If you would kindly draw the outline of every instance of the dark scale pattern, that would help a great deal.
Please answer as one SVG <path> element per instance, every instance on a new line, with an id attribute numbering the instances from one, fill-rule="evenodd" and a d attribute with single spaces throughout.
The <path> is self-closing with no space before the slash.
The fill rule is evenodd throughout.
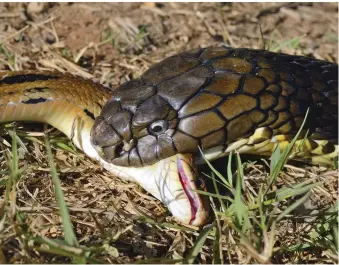
<path id="1" fill-rule="evenodd" d="M 58 76 L 45 74 L 17 74 L 19 75 L 15 75 L 7 76 L 0 80 L 0 85 L 18 84 L 28 82 L 42 81 L 54 79 L 58 79 Z"/>
<path id="2" fill-rule="evenodd" d="M 305 128 L 310 130 L 311 136 L 314 132 L 336 140 L 337 136 L 338 65 L 332 63 L 299 56 L 294 56 L 261 50 L 235 49 L 220 47 L 188 51 L 166 59 L 152 67 L 139 78 L 124 84 L 114 92 L 111 99 L 105 106 L 92 131 L 92 142 L 102 148 L 106 160 L 117 165 L 128 166 L 140 166 L 154 163 L 163 158 L 171 156 L 178 152 L 198 152 L 198 145 L 205 149 L 222 146 L 226 149 L 228 145 L 239 139 L 251 136 L 256 128 L 264 127 L 274 135 L 284 134 L 293 136 L 300 126 L 308 108 L 311 108 Z"/>

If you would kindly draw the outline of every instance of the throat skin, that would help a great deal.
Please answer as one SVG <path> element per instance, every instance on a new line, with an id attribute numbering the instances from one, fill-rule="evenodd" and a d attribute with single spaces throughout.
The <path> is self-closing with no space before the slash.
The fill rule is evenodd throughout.
<path id="1" fill-rule="evenodd" d="M 29 105 L 23 103 L 11 104 L 0 107 L 0 115 L 2 123 L 16 121 L 26 121 L 46 123 L 49 124 L 65 134 L 74 143 L 76 147 L 85 152 L 89 156 L 94 159 L 98 159 L 97 155 L 94 149 L 90 148 L 91 144 L 89 140 L 90 138 L 90 131 L 95 122 L 92 119 L 83 114 L 82 109 L 76 106 L 71 105 L 63 100 L 51 100 L 46 102 Z"/>

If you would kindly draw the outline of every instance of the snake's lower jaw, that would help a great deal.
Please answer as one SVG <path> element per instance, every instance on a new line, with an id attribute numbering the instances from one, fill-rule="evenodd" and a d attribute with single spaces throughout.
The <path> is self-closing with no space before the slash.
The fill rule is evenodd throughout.
<path id="1" fill-rule="evenodd" d="M 178 154 L 171 157 L 164 159 L 153 165 L 136 168 L 115 166 L 109 163 L 104 163 L 104 167 L 115 175 L 121 178 L 137 182 L 143 188 L 165 204 L 174 217 L 183 223 L 198 226 L 205 224 L 207 220 L 209 205 L 206 196 L 201 196 L 196 190 L 200 188 L 197 182 L 197 178 L 196 169 L 193 158 L 190 154 Z"/>
<path id="2" fill-rule="evenodd" d="M 197 172 L 195 164 L 192 155 L 177 154 L 172 158 L 176 160 L 176 168 L 177 172 L 173 173 L 173 178 L 179 178 L 181 186 L 179 189 L 180 194 L 178 194 L 178 197 L 167 205 L 169 209 L 176 218 L 185 223 L 192 224 L 190 225 L 200 226 L 206 223 L 208 217 L 209 207 L 208 201 L 208 197 L 200 195 L 197 191 L 202 189 L 202 187 L 198 185 L 197 177 Z M 188 203 L 189 201 L 189 207 L 183 210 L 184 204 Z M 190 215 L 187 213 L 187 209 L 190 209 L 191 213 Z"/>

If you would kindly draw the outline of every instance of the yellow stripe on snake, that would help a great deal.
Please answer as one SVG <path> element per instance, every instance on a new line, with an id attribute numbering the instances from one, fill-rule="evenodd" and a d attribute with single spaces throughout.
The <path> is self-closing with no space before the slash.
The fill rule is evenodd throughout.
<path id="1" fill-rule="evenodd" d="M 203 150 L 206 158 L 212 160 L 226 155 L 232 151 L 249 154 L 270 155 L 278 143 L 283 150 L 299 129 L 309 108 L 309 114 L 297 145 L 303 143 L 301 149 L 295 149 L 291 157 L 315 164 L 331 165 L 338 155 L 337 135 L 338 68 L 336 64 L 304 57 L 247 49 L 234 49 L 221 47 L 192 50 L 170 57 L 155 65 L 137 79 L 129 81 L 113 91 L 91 81 L 68 74 L 32 71 L 0 72 L 0 119 L 2 123 L 14 121 L 34 121 L 48 123 L 64 133 L 88 156 L 98 161 L 115 176 L 136 182 L 166 205 L 174 216 L 182 222 L 197 225 L 203 225 L 208 217 L 208 204 L 205 198 L 193 191 L 198 188 L 196 181 L 199 176 L 195 165 L 202 162 L 199 147 Z"/>

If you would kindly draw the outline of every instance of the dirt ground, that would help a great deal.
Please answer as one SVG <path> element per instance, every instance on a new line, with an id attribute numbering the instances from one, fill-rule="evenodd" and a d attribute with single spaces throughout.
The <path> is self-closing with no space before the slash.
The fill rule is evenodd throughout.
<path id="1" fill-rule="evenodd" d="M 113 89 L 124 82 L 140 75 L 151 65 L 171 55 L 188 49 L 225 44 L 233 47 L 266 48 L 287 53 L 309 56 L 334 62 L 338 61 L 338 3 L 154 3 L 0 3 L 0 70 L 40 69 L 66 71 L 97 80 Z M 134 184 L 113 179 L 109 188 L 102 179 L 112 178 L 97 165 L 81 154 L 66 152 L 59 146 L 54 146 L 54 153 L 67 202 L 70 207 L 74 225 L 80 244 L 85 246 L 101 244 L 111 248 L 109 254 L 103 254 L 100 260 L 104 262 L 125 263 L 143 261 L 156 258 L 177 259 L 183 258 L 198 237 L 198 227 L 186 227 L 184 232 L 176 226 L 171 228 L 136 221 L 136 216 L 147 216 L 151 221 L 175 223 L 166 208 Z M 26 214 L 27 221 L 33 233 L 52 238 L 63 236 L 54 196 L 53 186 L 49 177 L 48 163 L 45 157 L 42 134 L 36 132 L 30 136 L 38 140 L 32 141 L 26 137 L 23 141 L 28 144 L 28 152 L 20 149 L 20 165 L 25 166 L 26 170 L 17 186 L 17 209 Z M 64 263 L 70 261 L 61 255 L 47 254 L 23 246 L 12 226 L 8 224 L 3 232 L 6 236 L 0 238 L 0 258 L 10 263 Z M 320 208 L 334 203 L 337 197 L 337 174 L 322 168 L 309 167 L 297 169 L 291 166 L 282 181 L 297 182 L 295 177 L 322 176 L 325 182 L 325 193 L 319 193 L 316 197 Z M 293 253 L 279 252 L 269 260 L 275 263 L 333 263 L 332 257 L 322 248 L 312 250 L 306 248 Z M 303 237 L 304 226 L 299 226 L 294 223 L 279 231 L 279 236 L 291 243 Z M 229 255 L 225 254 L 224 263 L 239 263 L 254 262 L 248 252 L 236 250 Z M 211 242 L 202 248 L 198 262 L 211 263 Z M 249 167 L 248 175 L 256 179 L 258 175 L 267 176 L 267 169 L 259 165 L 256 169 Z M 55 139 L 62 137 L 54 130 L 50 130 L 50 138 Z M 6 169 L 6 162 L 3 156 L 0 160 L 2 170 Z M 112 235 L 122 234 L 118 240 L 112 241 Z M 0 203 L 5 189 L 0 185 Z M 226 253 L 228 245 L 222 246 Z M 0 183 L 5 176 L 1 174 Z M 36 210 L 31 211 L 33 204 Z"/>

